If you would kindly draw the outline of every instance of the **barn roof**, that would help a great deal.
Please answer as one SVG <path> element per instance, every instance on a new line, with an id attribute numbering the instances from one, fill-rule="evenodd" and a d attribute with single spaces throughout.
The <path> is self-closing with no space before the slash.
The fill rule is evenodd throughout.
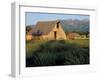
<path id="1" fill-rule="evenodd" d="M 42 33 L 43 34 L 48 34 L 54 27 L 56 23 L 61 22 L 59 21 L 41 21 L 37 22 L 36 26 L 27 34 L 31 34 L 39 32 L 38 31 Z"/>

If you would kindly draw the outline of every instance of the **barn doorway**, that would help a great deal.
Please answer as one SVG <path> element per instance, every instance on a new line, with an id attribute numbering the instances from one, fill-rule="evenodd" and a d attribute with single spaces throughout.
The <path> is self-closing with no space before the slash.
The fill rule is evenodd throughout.
<path id="1" fill-rule="evenodd" d="M 57 37 L 57 33 L 58 32 L 54 31 L 54 38 L 56 41 Z"/>

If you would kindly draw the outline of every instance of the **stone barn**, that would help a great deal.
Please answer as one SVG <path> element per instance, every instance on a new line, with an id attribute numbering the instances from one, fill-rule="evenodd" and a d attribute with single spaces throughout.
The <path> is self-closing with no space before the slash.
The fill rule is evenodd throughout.
<path id="1" fill-rule="evenodd" d="M 28 40 L 36 39 L 49 40 L 66 40 L 66 35 L 64 31 L 60 22 L 61 21 L 39 21 L 41 22 L 37 22 L 36 26 L 27 34 L 26 38 L 28 41 L 27 37 L 28 38 L 30 39 Z M 29 36 L 30 36 L 31 37 L 29 37 Z"/>

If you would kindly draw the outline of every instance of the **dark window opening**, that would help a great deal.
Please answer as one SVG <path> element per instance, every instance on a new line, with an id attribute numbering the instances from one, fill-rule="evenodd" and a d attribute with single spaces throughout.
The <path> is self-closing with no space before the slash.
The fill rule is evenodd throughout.
<path id="1" fill-rule="evenodd" d="M 55 30 L 54 33 L 54 37 L 56 41 L 57 36 L 57 32 Z"/>
<path id="2" fill-rule="evenodd" d="M 57 22 L 57 28 L 59 28 L 59 23 L 61 22 Z"/>

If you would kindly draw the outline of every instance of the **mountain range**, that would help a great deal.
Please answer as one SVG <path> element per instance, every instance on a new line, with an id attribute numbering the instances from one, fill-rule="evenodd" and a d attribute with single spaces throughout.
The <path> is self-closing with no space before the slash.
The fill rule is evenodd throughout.
<path id="1" fill-rule="evenodd" d="M 89 32 L 89 20 L 88 19 L 80 20 L 75 19 L 77 20 L 75 20 L 69 19 L 67 20 L 61 20 L 61 24 L 65 32 Z"/>
<path id="2" fill-rule="evenodd" d="M 89 32 L 89 19 L 85 19 L 81 20 L 76 19 L 72 20 L 74 19 L 68 19 L 66 20 L 60 20 L 60 22 L 62 26 L 62 28 L 63 28 L 65 32 L 84 32 L 82 33 L 86 32 Z M 29 25 L 30 27 L 34 27 L 36 25 Z"/>

